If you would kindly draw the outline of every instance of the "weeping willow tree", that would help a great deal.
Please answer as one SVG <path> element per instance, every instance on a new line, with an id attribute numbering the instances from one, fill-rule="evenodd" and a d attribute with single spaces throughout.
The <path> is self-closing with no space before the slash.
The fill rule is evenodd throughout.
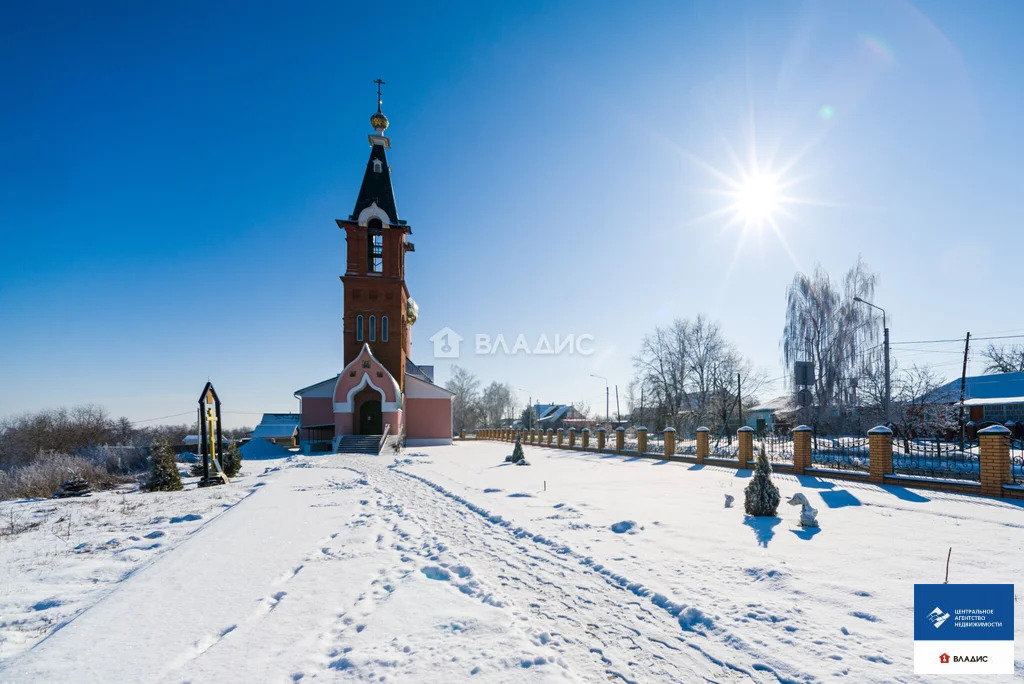
<path id="1" fill-rule="evenodd" d="M 787 368 L 791 368 L 794 361 L 812 361 L 815 366 L 814 402 L 818 409 L 848 406 L 855 402 L 856 380 L 872 367 L 880 356 L 879 341 L 881 334 L 881 325 L 873 309 L 855 301 L 856 296 L 869 301 L 873 299 L 878 276 L 870 271 L 859 256 L 857 261 L 839 284 L 834 284 L 827 271 L 819 264 L 811 276 L 798 272 L 787 291 L 786 322 L 782 338 L 783 357 Z"/>

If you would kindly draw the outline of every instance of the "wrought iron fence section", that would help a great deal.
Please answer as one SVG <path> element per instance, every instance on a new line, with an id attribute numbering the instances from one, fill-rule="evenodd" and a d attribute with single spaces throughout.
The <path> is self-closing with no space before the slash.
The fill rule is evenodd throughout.
<path id="1" fill-rule="evenodd" d="M 893 470 L 894 474 L 972 481 L 980 481 L 980 466 L 977 442 L 966 442 L 962 445 L 957 441 L 948 441 L 938 437 L 932 438 L 899 439 L 893 440 Z"/>
<path id="2" fill-rule="evenodd" d="M 1011 477 L 1011 482 L 1020 485 L 1024 485 L 1024 439 L 1016 439 L 1010 441 L 1010 455 Z"/>
<path id="3" fill-rule="evenodd" d="M 794 459 L 794 443 L 792 434 L 770 432 L 763 435 L 760 439 L 759 443 L 755 444 L 755 459 L 758 455 L 759 450 L 763 445 L 767 457 L 770 462 L 788 463 L 792 463 Z"/>
<path id="4" fill-rule="evenodd" d="M 812 438 L 811 459 L 812 467 L 829 468 L 839 470 L 849 470 L 861 472 L 870 472 L 870 462 L 869 439 L 865 437 L 849 436 L 823 436 L 814 434 Z"/>
<path id="5" fill-rule="evenodd" d="M 697 454 L 697 442 L 696 433 L 692 434 L 676 433 L 675 454 L 694 456 Z"/>

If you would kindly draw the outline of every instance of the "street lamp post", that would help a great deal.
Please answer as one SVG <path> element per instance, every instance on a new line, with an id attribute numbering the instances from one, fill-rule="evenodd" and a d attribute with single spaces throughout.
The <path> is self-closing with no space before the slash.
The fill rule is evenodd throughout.
<path id="1" fill-rule="evenodd" d="M 610 397 L 608 381 L 606 377 L 594 374 L 589 374 L 593 377 L 604 380 L 606 388 L 606 422 L 610 422 Z"/>
<path id="2" fill-rule="evenodd" d="M 890 353 L 890 343 L 889 330 L 886 320 L 886 313 L 884 309 L 855 295 L 854 301 L 861 303 L 881 311 L 883 316 L 884 342 L 884 364 L 885 386 L 884 411 L 886 423 L 891 422 L 890 414 L 891 394 Z"/>

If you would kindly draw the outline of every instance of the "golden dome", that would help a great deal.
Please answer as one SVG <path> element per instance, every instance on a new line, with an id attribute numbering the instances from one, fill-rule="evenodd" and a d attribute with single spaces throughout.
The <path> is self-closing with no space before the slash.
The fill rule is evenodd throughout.
<path id="1" fill-rule="evenodd" d="M 407 301 L 407 321 L 410 326 L 414 324 L 418 318 L 419 308 L 416 302 L 410 297 Z"/>
<path id="2" fill-rule="evenodd" d="M 378 111 L 373 114 L 370 118 L 371 125 L 377 133 L 379 135 L 383 135 L 384 131 L 388 128 L 389 122 L 386 116 L 382 112 Z"/>

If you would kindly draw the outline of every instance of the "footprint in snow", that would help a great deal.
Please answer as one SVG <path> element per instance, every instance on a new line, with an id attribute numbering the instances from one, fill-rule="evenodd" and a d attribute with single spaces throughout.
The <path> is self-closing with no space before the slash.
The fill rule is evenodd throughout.
<path id="1" fill-rule="evenodd" d="M 443 581 L 449 581 L 451 578 L 451 573 L 444 569 L 436 566 L 426 566 L 421 568 L 421 572 L 427 577 L 434 580 Z"/>
<path id="2" fill-rule="evenodd" d="M 637 522 L 627 520 L 615 523 L 611 525 L 611 530 L 617 534 L 621 534 L 625 533 L 630 534 L 637 534 Z"/>
<path id="3" fill-rule="evenodd" d="M 189 522 L 198 520 L 203 519 L 201 515 L 193 513 L 182 516 L 178 516 L 170 518 L 169 522 L 173 524 L 184 522 Z"/>

